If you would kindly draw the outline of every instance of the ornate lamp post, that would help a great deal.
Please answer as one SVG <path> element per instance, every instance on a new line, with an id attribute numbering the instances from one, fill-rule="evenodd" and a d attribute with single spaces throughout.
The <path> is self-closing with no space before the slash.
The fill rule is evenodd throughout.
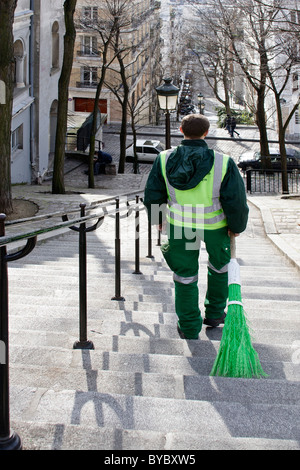
<path id="1" fill-rule="evenodd" d="M 165 111 L 166 121 L 166 149 L 171 148 L 171 144 L 170 121 L 170 112 L 176 110 L 177 104 L 178 96 L 180 89 L 173 85 L 171 78 L 162 79 L 164 80 L 165 84 L 156 88 L 160 108 Z"/>
<path id="2" fill-rule="evenodd" d="M 198 96 L 198 100 L 199 112 L 201 114 L 203 114 L 204 107 L 203 104 L 204 97 L 201 92 L 200 94 L 199 92 Z"/>

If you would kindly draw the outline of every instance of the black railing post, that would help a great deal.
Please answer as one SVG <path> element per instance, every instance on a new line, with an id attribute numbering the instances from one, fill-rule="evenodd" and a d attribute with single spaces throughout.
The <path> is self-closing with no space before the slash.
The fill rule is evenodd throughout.
<path id="1" fill-rule="evenodd" d="M 86 223 L 81 223 L 79 229 L 79 292 L 80 314 L 79 324 L 80 328 L 80 339 L 74 343 L 73 348 L 76 349 L 94 349 L 94 345 L 91 341 L 87 340 L 87 271 L 86 248 Z M 80 204 L 81 212 L 81 217 L 85 217 L 85 204 Z"/>
<path id="2" fill-rule="evenodd" d="M 132 274 L 143 274 L 140 270 L 140 216 L 139 211 L 137 206 L 137 208 L 135 212 L 135 270 Z M 139 197 L 137 194 L 136 199 L 136 204 L 138 205 L 139 203 Z"/>
<path id="3" fill-rule="evenodd" d="M 246 173 L 246 190 L 251 192 L 251 174 L 252 174 L 251 170 L 247 170 Z"/>
<path id="4" fill-rule="evenodd" d="M 0 248 L 0 450 L 22 450 L 21 438 L 14 432 L 10 430 L 10 414 L 9 391 L 9 326 L 8 303 L 8 286 L 7 255 L 7 250 L 6 245 Z M 5 221 L 6 217 L 4 214 L 0 214 L 0 237 L 5 236 Z"/>
<path id="5" fill-rule="evenodd" d="M 120 211 L 119 213 L 120 203 L 119 198 L 116 198 L 116 206 L 115 229 L 115 296 L 111 300 L 121 301 L 125 301 L 125 298 L 121 296 L 121 251 L 120 228 Z"/>

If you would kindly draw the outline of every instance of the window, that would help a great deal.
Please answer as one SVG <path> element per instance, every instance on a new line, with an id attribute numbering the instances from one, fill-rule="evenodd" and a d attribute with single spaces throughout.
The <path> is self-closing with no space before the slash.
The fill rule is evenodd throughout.
<path id="1" fill-rule="evenodd" d="M 82 51 L 83 55 L 98 55 L 97 42 L 97 37 L 93 36 L 84 36 L 82 39 Z"/>
<path id="2" fill-rule="evenodd" d="M 26 67 L 27 69 L 24 47 L 23 43 L 21 40 L 17 40 L 14 44 L 14 59 L 15 63 L 14 76 L 14 81 L 15 87 L 20 88 L 21 88 L 25 87 L 26 83 Z"/>
<path id="3" fill-rule="evenodd" d="M 14 152 L 19 149 L 23 149 L 23 124 L 20 126 L 12 132 L 11 141 L 11 146 L 12 152 Z"/>
<path id="4" fill-rule="evenodd" d="M 96 88 L 98 80 L 97 67 L 84 67 L 83 70 L 83 85 L 86 86 L 95 86 Z"/>
<path id="5" fill-rule="evenodd" d="M 144 153 L 154 154 L 158 155 L 157 154 L 160 152 L 154 148 L 148 147 L 144 147 Z"/>
<path id="6" fill-rule="evenodd" d="M 299 80 L 298 73 L 294 73 L 293 76 L 293 84 L 292 88 L 293 92 L 297 91 L 299 88 Z"/>
<path id="7" fill-rule="evenodd" d="M 84 7 L 83 10 L 83 21 L 86 23 L 97 23 L 98 21 L 98 7 Z"/>
<path id="8" fill-rule="evenodd" d="M 300 124 L 300 117 L 298 109 L 295 113 L 295 124 Z"/>
<path id="9" fill-rule="evenodd" d="M 53 26 L 52 27 L 52 69 L 58 69 L 59 67 L 59 26 L 58 22 L 54 22 Z"/>

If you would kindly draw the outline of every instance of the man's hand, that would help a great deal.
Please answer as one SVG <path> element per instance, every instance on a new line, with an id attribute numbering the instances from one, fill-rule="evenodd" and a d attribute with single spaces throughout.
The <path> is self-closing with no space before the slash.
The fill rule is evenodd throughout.
<path id="1" fill-rule="evenodd" d="M 236 233 L 232 232 L 229 228 L 228 230 L 228 234 L 229 236 L 234 235 L 232 236 L 237 237 L 241 234 L 240 233 Z"/>
<path id="2" fill-rule="evenodd" d="M 166 232 L 166 221 L 165 221 L 161 224 L 157 225 L 157 230 L 163 234 L 167 233 Z"/>

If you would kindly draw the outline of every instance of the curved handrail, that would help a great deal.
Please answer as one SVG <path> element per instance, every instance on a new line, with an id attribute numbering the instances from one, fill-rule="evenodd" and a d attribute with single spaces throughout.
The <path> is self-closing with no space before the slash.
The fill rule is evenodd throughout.
<path id="1" fill-rule="evenodd" d="M 65 215 L 66 211 L 58 211 L 60 212 L 55 212 L 47 214 L 34 216 L 29 218 L 19 219 L 5 222 L 5 226 L 9 226 L 19 224 L 38 221 L 48 219 L 54 217 L 59 217 Z M 93 210 L 101 205 L 105 205 L 109 202 L 114 202 L 116 198 L 120 198 L 132 196 L 133 200 L 136 195 L 143 193 L 143 191 L 134 191 L 127 193 L 122 193 L 118 195 L 109 197 L 98 201 L 93 201 L 87 209 L 88 210 Z M 78 212 L 78 209 L 70 209 L 66 213 L 70 214 Z"/>
<path id="2" fill-rule="evenodd" d="M 141 191 L 137 191 L 123 194 L 92 203 L 86 210 L 89 211 L 102 210 L 102 213 L 95 213 L 81 217 L 77 217 L 70 220 L 66 220 L 67 214 L 71 214 L 78 213 L 78 209 L 73 209 L 66 211 L 57 212 L 53 213 L 25 219 L 20 219 L 17 221 L 6 222 L 4 226 L 14 225 L 18 223 L 21 224 L 25 224 L 29 222 L 35 222 L 56 217 L 62 217 L 63 221 L 47 227 L 42 227 L 38 229 L 22 232 L 17 234 L 0 237 L 0 247 L 18 241 L 24 240 L 42 235 L 48 233 L 71 227 L 76 224 L 80 224 L 96 218 L 100 218 L 106 216 L 113 216 L 118 212 L 137 210 L 137 208 L 143 209 L 145 207 L 140 203 L 136 203 L 133 205 L 128 206 L 128 197 L 134 195 L 131 200 L 135 200 L 137 194 L 143 193 Z M 119 199 L 126 198 L 126 207 L 115 208 L 111 210 L 107 210 L 107 206 L 109 202 L 113 203 L 117 199 Z"/>

